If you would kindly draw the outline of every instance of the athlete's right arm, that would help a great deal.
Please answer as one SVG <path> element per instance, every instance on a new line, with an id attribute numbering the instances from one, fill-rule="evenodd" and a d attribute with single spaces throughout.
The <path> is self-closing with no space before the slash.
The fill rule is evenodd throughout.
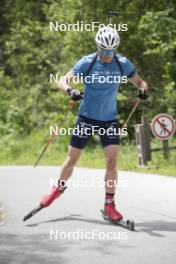
<path id="1" fill-rule="evenodd" d="M 62 91 L 63 91 L 69 95 L 72 99 L 74 101 L 80 100 L 82 97 L 80 91 L 76 89 L 72 89 L 70 84 L 73 82 L 73 78 L 76 78 L 73 73 L 72 71 L 69 71 L 66 75 L 61 78 L 60 79 L 58 83 L 58 88 Z"/>
<path id="2" fill-rule="evenodd" d="M 64 76 L 62 76 L 62 79 L 61 77 L 58 83 L 58 86 L 59 90 L 63 91 L 64 92 L 68 93 L 68 90 L 71 89 L 72 89 L 70 83 L 72 83 L 74 76 L 73 72 L 71 71 L 70 71 Z"/>
<path id="3" fill-rule="evenodd" d="M 66 75 L 62 77 L 58 83 L 58 88 L 63 91 L 67 93 L 71 96 L 72 100 L 78 100 L 82 99 L 83 95 L 83 93 L 80 93 L 80 91 L 76 89 L 72 89 L 71 86 L 71 82 L 72 84 L 74 80 L 77 84 L 79 81 L 80 75 L 84 74 L 87 70 L 88 65 L 89 67 L 90 62 L 84 57 L 81 58 L 81 59 L 77 61 L 73 67 Z"/>

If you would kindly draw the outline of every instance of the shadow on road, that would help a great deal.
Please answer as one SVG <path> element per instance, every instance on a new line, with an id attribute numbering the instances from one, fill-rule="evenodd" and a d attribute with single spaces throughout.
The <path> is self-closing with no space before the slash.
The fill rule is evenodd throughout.
<path id="1" fill-rule="evenodd" d="M 64 221 L 76 221 L 85 222 L 93 224 L 106 225 L 106 226 L 111 224 L 110 223 L 103 221 L 95 219 L 88 218 L 81 216 L 83 215 L 76 214 L 73 214 L 69 215 L 65 217 L 53 219 L 45 221 L 38 222 L 36 223 L 26 225 L 29 227 L 34 227 L 39 225 L 44 224 L 55 222 Z"/>
<path id="2" fill-rule="evenodd" d="M 160 220 L 154 220 L 156 221 L 152 221 L 146 222 L 136 223 L 136 227 L 142 227 L 137 230 L 145 232 L 147 233 L 151 236 L 161 237 L 165 237 L 165 235 L 159 233 L 156 231 L 167 232 L 176 232 L 176 222 L 171 222 Z"/>
<path id="3" fill-rule="evenodd" d="M 136 231 L 140 232 L 144 232 L 150 235 L 151 236 L 160 237 L 164 237 L 166 236 L 160 233 L 159 232 L 159 231 L 164 232 L 176 232 L 176 222 L 171 222 L 160 220 L 154 220 L 156 221 L 142 222 L 136 223 Z M 75 214 L 71 214 L 65 217 L 48 220 L 26 225 L 26 226 L 31 227 L 35 227 L 39 225 L 50 223 L 68 221 L 74 221 L 87 223 L 92 224 L 96 224 L 105 226 L 112 225 L 112 224 L 107 222 L 95 219 L 88 218 L 81 216 L 83 215 Z"/>

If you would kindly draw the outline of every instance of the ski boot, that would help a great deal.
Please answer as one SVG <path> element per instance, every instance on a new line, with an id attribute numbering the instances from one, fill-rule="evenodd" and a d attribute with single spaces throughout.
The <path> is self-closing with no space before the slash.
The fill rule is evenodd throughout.
<path id="1" fill-rule="evenodd" d="M 101 210 L 102 215 L 104 219 L 105 220 L 113 224 L 123 227 L 132 231 L 135 231 L 135 222 L 131 219 L 124 220 L 123 217 L 120 212 L 117 211 L 115 206 L 114 199 L 112 198 L 108 199 L 106 199 L 105 206 L 104 205 L 104 210 Z"/>
<path id="2" fill-rule="evenodd" d="M 47 194 L 43 196 L 38 206 L 28 213 L 23 219 L 23 221 L 25 221 L 32 217 L 32 216 L 38 212 L 42 209 L 46 207 L 47 207 L 52 204 L 52 202 L 56 199 L 63 193 L 66 188 L 66 186 L 62 186 L 59 181 L 58 184 L 58 188 L 57 186 L 53 186 L 52 190 Z"/>
<path id="3" fill-rule="evenodd" d="M 112 221 L 116 221 L 116 222 L 121 220 L 123 217 L 120 212 L 117 211 L 115 205 L 115 204 L 113 200 L 112 201 L 108 203 L 107 200 L 104 207 L 104 214 L 106 218 Z"/>

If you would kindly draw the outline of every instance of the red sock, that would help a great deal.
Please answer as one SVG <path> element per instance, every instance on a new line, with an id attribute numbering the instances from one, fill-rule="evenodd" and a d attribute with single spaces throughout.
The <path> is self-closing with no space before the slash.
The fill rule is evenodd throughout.
<path id="1" fill-rule="evenodd" d="M 105 204 L 109 204 L 113 202 L 114 200 L 114 195 L 116 194 L 112 193 L 106 193 L 105 200 Z"/>

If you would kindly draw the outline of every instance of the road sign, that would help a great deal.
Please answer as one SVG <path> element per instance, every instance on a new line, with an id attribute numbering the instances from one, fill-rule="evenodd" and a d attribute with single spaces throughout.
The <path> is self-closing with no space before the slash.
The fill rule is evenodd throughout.
<path id="1" fill-rule="evenodd" d="M 175 130 L 175 122 L 172 116 L 169 115 L 164 113 L 162 113 L 158 115 L 153 119 L 151 126 L 152 133 L 153 133 L 155 137 L 161 140 L 166 140 L 174 134 Z"/>

